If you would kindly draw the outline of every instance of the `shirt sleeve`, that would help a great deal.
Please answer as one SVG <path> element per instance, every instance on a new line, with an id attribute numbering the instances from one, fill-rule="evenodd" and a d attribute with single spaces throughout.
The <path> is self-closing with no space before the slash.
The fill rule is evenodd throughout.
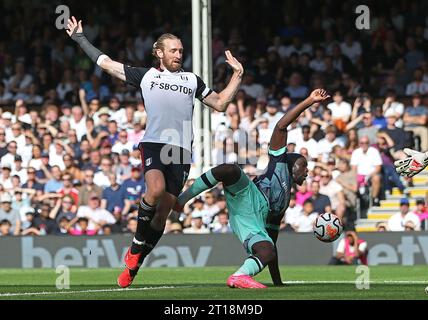
<path id="1" fill-rule="evenodd" d="M 209 88 L 208 88 L 204 82 L 199 76 L 195 75 L 196 77 L 197 83 L 197 87 L 195 97 L 201 101 L 207 97 L 207 96 L 213 92 L 214 91 Z"/>
<path id="2" fill-rule="evenodd" d="M 126 82 L 131 85 L 135 87 L 139 88 L 142 80 L 144 76 L 147 72 L 150 69 L 146 68 L 138 67 L 133 67 L 125 65 L 124 67 L 125 75 Z"/>
<path id="3" fill-rule="evenodd" d="M 344 254 L 345 252 L 345 242 L 343 238 L 339 243 L 337 248 L 336 251 L 338 253 L 340 253 Z"/>
<path id="4" fill-rule="evenodd" d="M 373 149 L 373 158 L 372 156 L 373 165 L 382 165 L 382 159 L 380 154 L 378 150 L 374 148 Z"/>
<path id="5" fill-rule="evenodd" d="M 359 244 L 358 250 L 362 252 L 365 252 L 367 248 L 367 244 L 368 246 L 367 242 L 363 242 Z"/>

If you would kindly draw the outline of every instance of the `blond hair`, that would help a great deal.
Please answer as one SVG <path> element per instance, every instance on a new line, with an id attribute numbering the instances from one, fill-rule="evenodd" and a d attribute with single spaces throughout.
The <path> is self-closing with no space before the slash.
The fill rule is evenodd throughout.
<path id="1" fill-rule="evenodd" d="M 153 45 L 152 51 L 152 55 L 156 57 L 159 61 L 159 57 L 156 52 L 156 51 L 160 49 L 160 50 L 164 50 L 165 46 L 164 41 L 167 40 L 180 40 L 181 42 L 181 39 L 174 35 L 170 33 L 164 33 L 166 34 L 162 34 Z"/>

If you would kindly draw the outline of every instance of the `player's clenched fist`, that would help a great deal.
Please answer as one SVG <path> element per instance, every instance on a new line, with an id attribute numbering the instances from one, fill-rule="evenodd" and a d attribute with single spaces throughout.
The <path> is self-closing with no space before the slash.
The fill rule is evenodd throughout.
<path id="1" fill-rule="evenodd" d="M 422 153 L 424 152 L 419 152 L 408 148 L 404 148 L 404 153 L 410 156 L 402 160 L 398 160 L 394 162 L 395 167 L 397 172 L 403 176 L 408 177 L 412 177 L 420 172 L 426 168 L 428 164 L 428 152 Z"/>

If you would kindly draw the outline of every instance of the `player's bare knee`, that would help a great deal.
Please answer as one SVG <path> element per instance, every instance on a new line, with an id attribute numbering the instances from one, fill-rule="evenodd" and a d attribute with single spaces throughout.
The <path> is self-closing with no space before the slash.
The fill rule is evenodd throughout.
<path id="1" fill-rule="evenodd" d="M 153 183 L 147 186 L 147 188 L 146 197 L 153 199 L 154 199 L 155 202 L 157 202 L 161 199 L 165 192 L 165 187 L 164 183 Z"/>
<path id="2" fill-rule="evenodd" d="M 267 263 L 269 263 L 275 260 L 277 255 L 276 254 L 276 250 L 275 252 L 274 248 L 272 248 L 268 250 L 266 254 Z"/>

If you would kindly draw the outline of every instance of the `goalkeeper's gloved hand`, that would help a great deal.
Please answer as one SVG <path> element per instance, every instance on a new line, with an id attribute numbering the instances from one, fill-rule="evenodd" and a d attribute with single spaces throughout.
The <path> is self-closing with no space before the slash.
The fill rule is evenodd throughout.
<path id="1" fill-rule="evenodd" d="M 395 167 L 397 172 L 401 175 L 407 177 L 412 177 L 420 172 L 426 168 L 428 164 L 428 152 L 422 153 L 424 152 L 419 152 L 408 148 L 404 148 L 404 153 L 410 156 L 402 160 L 398 160 L 394 162 Z"/>

